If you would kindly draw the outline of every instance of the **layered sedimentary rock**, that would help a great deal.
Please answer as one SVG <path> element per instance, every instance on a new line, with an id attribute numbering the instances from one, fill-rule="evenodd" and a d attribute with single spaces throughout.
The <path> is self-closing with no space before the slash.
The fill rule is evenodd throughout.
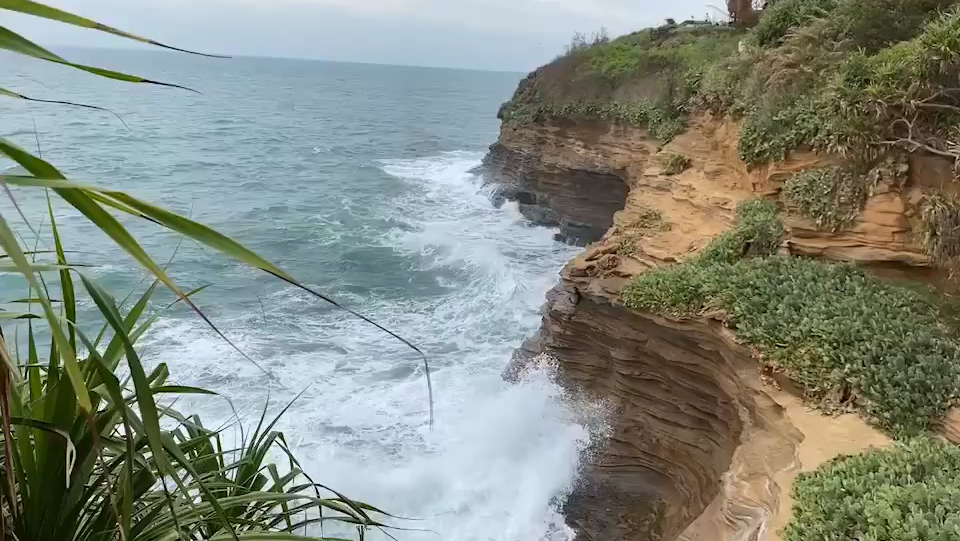
<path id="1" fill-rule="evenodd" d="M 779 407 L 760 391 L 755 364 L 714 321 L 677 322 L 625 310 L 603 295 L 566 283 L 550 292 L 540 336 L 524 345 L 528 354 L 548 352 L 561 360 L 562 385 L 602 398 L 616 413 L 613 432 L 564 509 L 569 524 L 581 533 L 581 539 L 673 539 L 713 501 L 741 443 L 757 437 L 760 427 L 766 440 L 762 454 L 753 457 L 752 470 L 736 482 L 747 482 L 758 473 L 781 471 L 793 463 L 796 444 L 802 436 L 786 421 Z M 772 509 L 756 509 L 752 502 L 746 506 L 733 503 L 728 506 L 735 520 L 757 526 Z"/>
<path id="2" fill-rule="evenodd" d="M 522 213 L 534 223 L 559 228 L 563 239 L 573 243 L 586 244 L 600 239 L 612 224 L 614 213 L 623 208 L 629 190 L 618 170 L 609 168 L 600 160 L 588 168 L 571 168 L 566 152 L 577 152 L 578 142 L 565 139 L 559 133 L 519 130 L 508 144 L 495 143 L 484 161 L 488 176 L 497 187 L 497 197 L 517 202 Z"/>
<path id="3" fill-rule="evenodd" d="M 503 194 L 516 199 L 528 216 L 548 215 L 541 223 L 578 225 L 577 236 L 608 226 L 599 239 L 563 269 L 559 285 L 548 294 L 541 330 L 525 342 L 506 371 L 508 378 L 523 370 L 531 358 L 546 353 L 559 359 L 559 379 L 568 388 L 606 402 L 615 412 L 611 434 L 591 455 L 580 482 L 564 508 L 568 523 L 586 540 L 773 540 L 789 516 L 789 484 L 798 471 L 811 469 L 830 458 L 889 441 L 854 415 L 827 418 L 804 407 L 787 383 L 762 375 L 750 351 L 739 345 L 715 313 L 681 321 L 631 311 L 618 302 L 620 289 L 632 277 L 655 266 L 682 261 L 732 225 L 736 204 L 751 197 L 776 197 L 783 181 L 795 170 L 827 164 L 822 157 L 798 153 L 784 163 L 749 171 L 736 155 L 737 127 L 703 117 L 663 150 L 690 158 L 690 168 L 676 175 L 664 175 L 656 155 L 659 149 L 642 130 L 593 124 L 562 124 L 503 130 L 487 161 L 495 179 L 508 179 Z M 938 183 L 937 176 L 950 174 L 939 162 L 915 158 L 907 185 L 879 184 L 853 226 L 839 233 L 822 232 L 807 220 L 791 216 L 783 250 L 800 255 L 858 262 L 879 273 L 933 279 L 936 275 L 910 229 L 923 191 Z M 610 191 L 619 181 L 626 189 L 625 197 Z"/>

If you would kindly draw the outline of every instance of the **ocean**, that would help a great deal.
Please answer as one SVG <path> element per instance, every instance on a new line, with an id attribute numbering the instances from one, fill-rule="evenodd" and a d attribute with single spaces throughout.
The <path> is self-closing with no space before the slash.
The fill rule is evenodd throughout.
<path id="1" fill-rule="evenodd" d="M 416 343 L 430 359 L 435 397 L 435 427 L 429 428 L 427 388 L 419 357 L 392 337 L 283 283 L 190 242 L 148 224 L 126 220 L 157 261 L 173 257 L 169 272 L 184 289 L 212 284 L 195 298 L 198 305 L 259 368 L 246 360 L 184 307 L 167 308 L 142 344 L 147 363 L 167 363 L 176 383 L 207 387 L 223 396 L 181 399 L 176 408 L 199 414 L 208 427 L 237 422 L 225 397 L 231 401 L 244 425 L 255 424 L 265 403 L 275 412 L 299 395 L 279 425 L 314 479 L 408 520 L 393 535 L 401 540 L 522 541 L 569 538 L 557 508 L 574 481 L 590 435 L 547 369 L 514 386 L 499 377 L 514 348 L 539 325 L 538 309 L 562 266 L 578 249 L 552 240 L 555 231 L 529 225 L 511 203 L 495 208 L 477 166 L 498 132 L 497 108 L 511 93 L 523 74 L 250 58 L 212 59 L 158 51 L 63 50 L 70 59 L 190 87 L 196 92 L 109 81 L 65 68 L 3 55 L 7 88 L 40 98 L 66 100 L 104 107 L 116 113 L 5 100 L 0 134 L 36 151 L 75 180 L 118 188 L 190 216 L 233 237 L 301 280 Z M 65 241 L 99 283 L 120 297 L 143 282 L 143 272 L 66 204 L 55 209 Z M 14 190 L 40 241 L 19 223 L 26 242 L 49 246 L 49 228 L 44 229 L 45 203 L 36 191 Z M 3 297 L 23 296 L 23 285 L 7 275 L 0 283 Z M 0 205 L 8 221 L 20 222 L 6 197 Z M 156 298 L 154 311 L 168 304 L 170 296 Z"/>

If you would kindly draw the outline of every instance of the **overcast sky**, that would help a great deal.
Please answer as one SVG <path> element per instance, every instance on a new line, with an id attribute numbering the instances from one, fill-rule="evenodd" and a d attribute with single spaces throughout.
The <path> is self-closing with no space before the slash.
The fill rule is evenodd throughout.
<path id="1" fill-rule="evenodd" d="M 395 64 L 520 71 L 527 71 L 555 57 L 576 30 L 589 33 L 604 25 L 613 36 L 660 23 L 669 16 L 678 19 L 715 14 L 709 5 L 724 6 L 724 2 L 701 0 L 656 1 L 652 0 L 45 0 L 50 4 L 135 33 L 190 49 L 235 55 L 274 56 Z M 99 34 L 4 13 L 4 24 L 43 44 L 129 47 L 127 43 Z"/>

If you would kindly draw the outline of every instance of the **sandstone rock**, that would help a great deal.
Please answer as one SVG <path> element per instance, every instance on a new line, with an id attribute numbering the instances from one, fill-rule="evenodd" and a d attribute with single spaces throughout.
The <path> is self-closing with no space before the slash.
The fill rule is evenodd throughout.
<path id="1" fill-rule="evenodd" d="M 553 213 L 560 224 L 581 224 L 580 238 L 599 241 L 564 267 L 559 285 L 548 294 L 541 329 L 517 350 L 504 376 L 518 374 L 535 357 L 545 352 L 559 359 L 559 378 L 563 386 L 607 402 L 616 411 L 608 440 L 591 454 L 583 476 L 563 509 L 568 521 L 582 539 L 594 541 L 646 541 L 654 539 L 694 541 L 775 540 L 790 514 L 789 488 L 795 475 L 839 454 L 852 453 L 890 441 L 855 415 L 826 417 L 808 408 L 790 392 L 791 384 L 760 373 L 751 352 L 738 345 L 733 334 L 716 320 L 723 314 L 705 314 L 695 319 L 677 321 L 631 311 L 618 302 L 619 292 L 629 279 L 654 267 L 683 261 L 732 224 L 737 203 L 755 197 L 776 198 L 783 182 L 795 171 L 832 163 L 816 154 L 799 152 L 784 162 L 749 170 L 738 158 L 736 125 L 703 117 L 663 149 L 690 157 L 692 167 L 677 176 L 663 176 L 653 158 L 658 149 L 642 130 L 595 125 L 556 125 L 504 130 L 486 162 L 514 193 Z M 907 186 L 880 185 L 853 226 L 837 233 L 819 230 L 809 220 L 788 215 L 782 252 L 860 263 L 882 275 L 933 280 L 937 274 L 913 236 L 910 217 L 933 179 L 917 179 L 913 170 Z M 944 435 L 960 442 L 960 409 L 944 420 Z M 940 162 L 926 160 L 918 169 L 940 175 L 946 174 Z M 650 229 L 639 218 L 657 212 L 665 227 Z M 631 241 L 629 255 L 614 255 L 625 239 Z"/>

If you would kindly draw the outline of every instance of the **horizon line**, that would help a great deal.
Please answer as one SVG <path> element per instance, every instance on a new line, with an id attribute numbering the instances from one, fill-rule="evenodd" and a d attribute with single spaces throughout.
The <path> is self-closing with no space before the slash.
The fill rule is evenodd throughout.
<path id="1" fill-rule="evenodd" d="M 215 53 L 222 54 L 225 58 L 283 60 L 311 62 L 319 62 L 402 68 L 429 69 L 455 71 L 466 71 L 492 73 L 527 74 L 530 70 L 525 71 L 506 69 L 491 69 L 434 65 L 424 65 L 366 61 L 342 60 L 312 57 L 262 55 Z M 53 49 L 59 48 L 66 49 L 84 49 L 88 50 L 167 54 L 173 56 L 183 56 L 199 58 L 209 58 L 199 54 L 181 53 L 147 46 L 119 47 L 92 45 L 62 44 L 47 44 L 46 47 Z"/>

